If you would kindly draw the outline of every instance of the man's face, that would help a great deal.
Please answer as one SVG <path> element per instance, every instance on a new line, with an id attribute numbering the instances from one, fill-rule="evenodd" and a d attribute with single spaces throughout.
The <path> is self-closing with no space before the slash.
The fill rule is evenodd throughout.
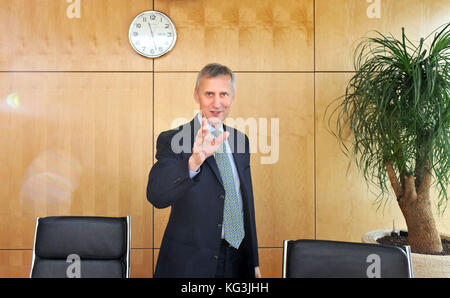
<path id="1" fill-rule="evenodd" d="M 232 103 L 234 99 L 234 95 L 231 78 L 228 74 L 216 77 L 209 77 L 203 76 L 200 85 L 197 90 L 194 91 L 194 97 L 196 102 L 199 103 L 202 116 L 207 118 L 209 123 L 214 126 L 224 121 L 228 114 Z"/>

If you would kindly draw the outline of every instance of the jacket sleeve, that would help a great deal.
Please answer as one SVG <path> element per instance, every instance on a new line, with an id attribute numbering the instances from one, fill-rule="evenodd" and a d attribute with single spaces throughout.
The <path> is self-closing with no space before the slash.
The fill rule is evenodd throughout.
<path id="1" fill-rule="evenodd" d="M 188 162 L 190 155 L 186 157 L 186 154 L 175 154 L 171 148 L 171 134 L 165 133 L 161 133 L 157 140 L 157 151 L 156 156 L 157 162 L 155 163 L 150 171 L 147 188 L 147 198 L 150 203 L 157 208 L 165 208 L 170 206 L 175 203 L 178 199 L 182 198 L 186 191 L 196 183 L 189 175 Z"/>

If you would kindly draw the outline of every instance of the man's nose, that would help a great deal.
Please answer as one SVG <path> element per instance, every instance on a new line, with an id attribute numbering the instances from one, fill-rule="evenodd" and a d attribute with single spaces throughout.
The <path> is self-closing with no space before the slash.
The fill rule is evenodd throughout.
<path id="1" fill-rule="evenodd" d="M 213 102 L 213 106 L 216 107 L 220 107 L 221 105 L 221 100 L 219 95 L 215 95 L 217 96 L 214 96 Z"/>

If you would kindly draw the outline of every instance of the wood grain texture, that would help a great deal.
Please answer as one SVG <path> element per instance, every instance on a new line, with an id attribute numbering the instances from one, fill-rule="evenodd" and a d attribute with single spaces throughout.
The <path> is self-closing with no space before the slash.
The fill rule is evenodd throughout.
<path id="1" fill-rule="evenodd" d="M 133 50 L 128 40 L 128 32 L 130 24 L 136 15 L 143 11 L 152 9 L 152 1 L 144 0 L 135 0 L 131 1 L 113 0 L 80 1 L 80 18 L 68 18 L 67 10 L 71 4 L 64 0 L 1 0 L 0 5 L 0 54 L 0 70 L 53 70 L 76 71 L 82 70 L 99 71 L 152 71 L 152 59 L 143 58 Z"/>
<path id="2" fill-rule="evenodd" d="M 7 100 L 0 102 L 0 142 L 5 145 L 0 147 L 1 162 L 0 177 L 4 182 L 0 187 L 0 202 L 2 206 L 0 221 L 0 248 L 32 248 L 35 218 L 56 215 L 109 216 L 132 216 L 132 243 L 134 247 L 152 247 L 152 209 L 146 201 L 145 192 L 148 172 L 152 158 L 152 92 L 151 75 L 143 74 L 29 73 L 2 73 L 0 77 L 1 98 L 17 98 L 12 102 Z"/>
<path id="3" fill-rule="evenodd" d="M 159 248 L 155 248 L 154 250 L 153 248 L 153 270 L 155 270 L 157 263 L 159 253 L 160 249 Z"/>
<path id="4" fill-rule="evenodd" d="M 130 260 L 130 278 L 149 278 L 153 277 L 153 249 L 131 249 Z"/>
<path id="5" fill-rule="evenodd" d="M 0 278 L 28 278 L 30 274 L 31 267 L 32 253 L 32 249 L 28 250 L 0 250 Z"/>
<path id="6" fill-rule="evenodd" d="M 313 70 L 313 0 L 282 0 L 278 1 L 264 0 L 255 1 L 249 0 L 232 0 L 228 1 L 212 0 L 175 1 L 169 0 L 155 0 L 155 8 L 169 15 L 175 24 L 178 34 L 178 39 L 174 49 L 167 55 L 155 61 L 155 70 L 160 71 L 200 70 L 206 63 L 217 62 L 225 64 L 235 71 L 241 70 L 264 71 Z"/>
<path id="7" fill-rule="evenodd" d="M 358 0 L 316 0 L 315 14 L 316 20 L 315 36 L 316 40 L 316 70 L 323 71 L 354 71 L 353 63 L 354 59 L 353 53 L 356 46 L 364 36 L 374 36 L 375 29 L 386 35 L 391 34 L 397 37 L 401 37 L 401 30 L 403 26 L 408 37 L 412 42 L 418 42 L 421 37 L 425 37 L 438 27 L 449 21 L 450 7 L 448 0 L 379 0 L 380 6 L 380 18 L 372 14 L 376 0 L 371 2 Z"/>
<path id="8" fill-rule="evenodd" d="M 262 278 L 282 278 L 282 268 L 283 248 L 259 248 L 258 252 L 260 260 L 260 269 Z"/>

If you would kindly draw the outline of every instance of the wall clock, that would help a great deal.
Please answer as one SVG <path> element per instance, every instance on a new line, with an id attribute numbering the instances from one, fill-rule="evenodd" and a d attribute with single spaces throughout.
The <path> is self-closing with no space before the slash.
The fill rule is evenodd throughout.
<path id="1" fill-rule="evenodd" d="M 136 52 L 143 56 L 151 58 L 157 58 L 169 52 L 175 45 L 177 37 L 176 29 L 174 24 L 168 16 L 161 12 L 152 10 L 154 11 L 146 11 L 139 14 L 131 23 L 129 31 L 129 40 L 131 45 Z"/>

